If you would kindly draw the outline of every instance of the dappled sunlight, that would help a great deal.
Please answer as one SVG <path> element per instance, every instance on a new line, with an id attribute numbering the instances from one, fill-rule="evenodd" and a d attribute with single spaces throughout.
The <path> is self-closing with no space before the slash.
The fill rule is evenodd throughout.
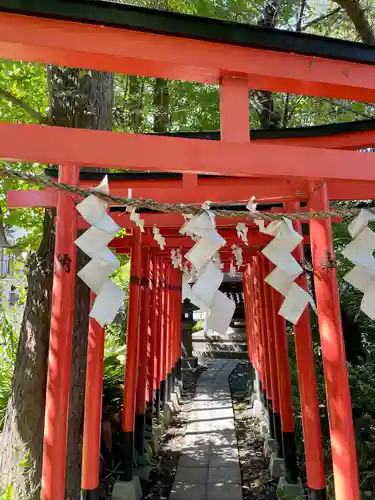
<path id="1" fill-rule="evenodd" d="M 218 500 L 223 499 L 242 500 L 241 474 L 239 464 L 238 448 L 235 430 L 231 394 L 229 386 L 229 376 L 236 366 L 237 361 L 215 360 L 207 371 L 203 373 L 199 380 L 195 397 L 187 414 L 189 419 L 185 431 L 185 437 L 178 468 L 170 497 L 171 500 Z"/>

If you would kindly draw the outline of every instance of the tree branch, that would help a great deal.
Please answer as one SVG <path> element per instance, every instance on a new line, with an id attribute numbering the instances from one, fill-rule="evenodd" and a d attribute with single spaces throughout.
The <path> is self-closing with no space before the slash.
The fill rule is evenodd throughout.
<path id="1" fill-rule="evenodd" d="M 334 0 L 346 13 L 354 25 L 363 43 L 375 45 L 375 34 L 366 17 L 364 9 L 363 10 L 361 6 L 359 0 Z"/>
<path id="2" fill-rule="evenodd" d="M 301 27 L 301 31 L 303 31 L 307 29 L 309 27 L 315 24 L 317 24 L 338 13 L 341 9 L 341 7 L 339 7 L 335 9 L 310 21 L 303 26 Z"/>
<path id="3" fill-rule="evenodd" d="M 4 89 L 0 87 L 0 98 L 4 99 L 14 104 L 22 109 L 32 117 L 36 119 L 39 123 L 44 124 L 53 125 L 49 119 L 34 109 L 26 103 Z"/>
<path id="4" fill-rule="evenodd" d="M 346 105 L 340 101 L 333 99 L 320 97 L 319 99 L 332 105 L 335 106 L 339 107 L 339 108 L 353 113 L 364 118 L 369 120 L 373 118 L 372 116 L 368 115 L 364 112 L 362 112 L 358 110 L 354 110 L 350 105 Z"/>

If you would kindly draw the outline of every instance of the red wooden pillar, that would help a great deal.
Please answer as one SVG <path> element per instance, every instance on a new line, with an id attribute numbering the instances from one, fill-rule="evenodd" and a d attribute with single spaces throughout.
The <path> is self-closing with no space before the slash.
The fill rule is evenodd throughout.
<path id="1" fill-rule="evenodd" d="M 161 340 L 160 347 L 160 399 L 162 408 L 164 408 L 165 404 L 167 401 L 167 386 L 166 382 L 167 370 L 167 325 L 167 277 L 165 261 L 161 258 L 161 289 L 160 287 L 161 294 L 160 313 L 161 333 L 160 340 Z"/>
<path id="2" fill-rule="evenodd" d="M 172 269 L 168 262 L 167 265 L 167 306 L 166 304 L 167 312 L 167 333 L 166 356 L 166 364 L 167 386 L 168 401 L 170 401 L 171 392 L 172 386 L 172 375 L 171 370 L 173 342 L 173 316 L 172 312 L 173 304 L 173 295 L 172 291 L 173 285 L 173 276 Z"/>
<path id="3" fill-rule="evenodd" d="M 266 334 L 265 329 L 263 313 L 263 305 L 261 299 L 261 280 L 259 256 L 254 259 L 255 264 L 254 269 L 254 273 L 255 277 L 254 282 L 254 289 L 256 300 L 256 305 L 258 328 L 258 337 L 261 350 L 260 355 L 262 388 L 261 386 L 263 397 L 263 402 L 266 408 L 267 403 L 267 399 L 269 392 L 269 385 L 268 362 L 265 341 Z"/>
<path id="4" fill-rule="evenodd" d="M 309 495 L 312 500 L 326 499 L 324 460 L 321 435 L 320 416 L 318 400 L 315 367 L 310 319 L 310 312 L 307 307 L 294 328 L 297 365 L 301 407 L 304 441 L 307 481 L 309 489 Z M 304 262 L 304 248 L 302 242 L 293 253 L 295 257 L 303 268 Z M 301 205 L 297 202 L 286 203 L 287 210 L 293 212 L 298 212 Z M 306 276 L 303 274 L 295 281 L 305 290 L 307 290 Z M 302 229 L 301 221 L 294 221 L 293 223 L 295 230 L 301 233 Z"/>
<path id="5" fill-rule="evenodd" d="M 271 436 L 277 441 L 278 449 L 278 455 L 280 456 L 282 452 L 282 445 L 281 422 L 277 372 L 277 365 L 274 335 L 274 329 L 273 312 L 269 287 L 264 281 L 269 273 L 269 267 L 267 259 L 262 254 L 260 257 L 261 271 L 262 287 L 267 333 L 266 340 L 267 344 L 269 367 L 269 383 L 271 395 L 271 400 L 272 406 L 269 407 L 270 430 Z"/>
<path id="6" fill-rule="evenodd" d="M 261 380 L 262 376 L 261 370 L 260 351 L 259 327 L 258 320 L 258 313 L 255 292 L 255 259 L 253 259 L 251 263 L 250 272 L 249 289 L 251 298 L 252 318 L 252 335 L 254 348 L 253 351 L 254 365 L 258 379 Z"/>
<path id="7" fill-rule="evenodd" d="M 182 271 L 178 269 L 176 271 L 176 349 L 177 357 L 176 376 L 177 380 L 181 385 L 182 379 Z"/>
<path id="8" fill-rule="evenodd" d="M 343 500 L 356 500 L 360 498 L 351 402 L 341 319 L 340 301 L 334 260 L 331 221 L 327 219 L 310 219 L 310 233 L 314 272 L 314 278 L 322 353 L 325 379 L 332 452 L 332 457 L 336 499 Z M 309 203 L 310 211 L 329 211 L 329 206 L 326 183 L 315 184 L 311 183 L 311 191 Z"/>
<path id="9" fill-rule="evenodd" d="M 251 321 L 250 302 L 251 300 L 249 288 L 249 270 L 250 264 L 246 264 L 243 274 L 243 289 L 245 312 L 246 336 L 248 353 L 248 357 L 250 364 L 253 364 L 251 346 L 252 348 L 251 339 Z"/>
<path id="10" fill-rule="evenodd" d="M 171 357 L 171 361 L 172 383 L 172 391 L 175 391 L 176 376 L 177 362 L 178 357 L 177 350 L 177 315 L 178 311 L 177 296 L 177 269 L 172 268 L 172 289 L 171 293 L 172 297 L 171 313 L 172 317 L 172 334 Z"/>
<path id="11" fill-rule="evenodd" d="M 139 344 L 138 379 L 137 383 L 135 419 L 135 427 L 134 444 L 138 454 L 141 458 L 144 454 L 145 446 L 145 429 L 146 407 L 146 401 L 148 357 L 148 334 L 150 311 L 150 292 L 149 283 L 150 261 L 150 252 L 148 247 L 142 247 L 142 262 L 143 262 L 141 278 L 141 306 L 140 321 Z"/>
<path id="12" fill-rule="evenodd" d="M 154 392 L 156 388 L 155 372 L 157 363 L 156 360 L 156 350 L 157 346 L 156 341 L 156 331 L 158 314 L 157 307 L 157 292 L 156 259 L 155 255 L 150 256 L 150 268 L 149 277 L 150 299 L 149 337 L 148 354 L 149 358 L 148 363 L 148 393 L 147 397 L 148 407 L 148 413 L 150 413 L 152 423 L 152 413 L 154 396 Z"/>
<path id="13" fill-rule="evenodd" d="M 99 325 L 94 318 L 89 319 L 88 339 L 85 395 L 84 418 L 83 442 L 82 451 L 82 465 L 81 496 L 87 500 L 98 498 L 100 463 L 101 428 L 102 406 L 103 376 L 104 352 L 104 328 Z M 95 294 L 91 293 L 91 308 L 95 298 Z"/>
<path id="14" fill-rule="evenodd" d="M 138 228 L 133 230 L 131 257 L 130 279 L 129 294 L 128 317 L 128 324 L 126 344 L 127 345 L 126 366 L 124 386 L 124 399 L 122 424 L 123 438 L 123 462 L 122 481 L 132 481 L 133 459 L 134 424 L 135 414 L 135 399 L 137 384 L 138 358 L 139 348 L 140 305 L 141 292 L 141 275 L 142 261 L 141 234 Z"/>
<path id="15" fill-rule="evenodd" d="M 248 80 L 239 78 L 227 77 L 222 77 L 220 84 L 220 117 L 221 139 L 233 142 L 248 142 L 250 138 L 249 105 L 248 107 Z"/>
<path id="16" fill-rule="evenodd" d="M 167 392 L 167 401 L 171 401 L 172 387 L 172 366 L 173 344 L 173 271 L 171 266 L 167 265 L 167 287 L 166 291 L 167 295 L 166 311 L 167 311 L 166 319 L 167 325 L 166 329 L 167 333 L 166 350 L 166 370 Z"/>
<path id="17" fill-rule="evenodd" d="M 259 254 L 257 258 L 258 262 L 258 275 L 259 285 L 258 285 L 260 304 L 260 311 L 262 322 L 264 353 L 264 354 L 267 377 L 266 380 L 266 406 L 268 413 L 270 435 L 274 440 L 275 436 L 275 432 L 273 414 L 273 403 L 272 384 L 271 373 L 272 367 L 271 365 L 272 361 L 270 356 L 269 343 L 269 327 L 267 315 L 268 315 L 267 306 L 265 299 L 265 286 L 264 279 L 267 275 L 267 271 L 264 270 L 265 264 L 263 255 Z"/>
<path id="18" fill-rule="evenodd" d="M 294 430 L 294 425 L 291 384 L 291 377 L 288 356 L 288 340 L 286 334 L 286 320 L 278 314 L 280 308 L 283 300 L 282 296 L 270 287 L 271 291 L 275 340 L 275 346 L 277 362 L 277 367 L 279 394 L 279 398 L 282 427 L 283 455 L 285 463 L 286 475 L 286 480 L 290 483 L 296 483 L 298 480 L 298 471 L 296 455 L 296 448 Z M 272 267 L 269 262 L 269 272 L 271 272 Z"/>
<path id="19" fill-rule="evenodd" d="M 77 237 L 77 216 L 74 197 L 58 190 L 57 198 L 56 235 L 51 312 L 51 323 L 49 345 L 46 393 L 45 425 L 44 430 L 42 477 L 42 489 L 41 496 L 43 500 L 65 500 L 65 492 L 67 434 L 72 345 L 72 337 L 74 310 L 76 266 L 76 249 L 74 241 Z M 79 167 L 68 165 L 60 165 L 59 170 L 59 182 L 75 185 L 79 183 Z"/>
<path id="20" fill-rule="evenodd" d="M 162 262 L 160 257 L 155 257 L 156 267 L 156 279 L 155 304 L 156 308 L 155 323 L 155 372 L 155 396 L 156 416 L 159 416 L 161 405 L 161 384 L 162 378 L 163 344 L 163 281 Z"/>

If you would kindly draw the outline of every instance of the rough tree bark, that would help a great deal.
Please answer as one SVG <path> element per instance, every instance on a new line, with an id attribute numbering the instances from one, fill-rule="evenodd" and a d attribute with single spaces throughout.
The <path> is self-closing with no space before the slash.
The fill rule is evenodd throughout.
<path id="1" fill-rule="evenodd" d="M 40 488 L 46 380 L 46 370 L 50 322 L 50 309 L 53 263 L 54 235 L 53 215 L 48 209 L 45 214 L 42 241 L 37 252 L 31 255 L 28 264 L 28 293 L 21 330 L 11 398 L 9 402 L 5 424 L 0 444 L 2 452 L 0 459 L 0 484 L 5 485 L 12 483 L 14 498 L 35 499 L 40 496 Z M 47 69 L 50 103 L 50 119 L 57 125 L 64 126 L 107 130 L 111 129 L 113 89 L 113 74 L 100 72 L 56 67 L 52 66 Z M 83 413 L 89 298 L 89 291 L 78 278 L 76 284 L 76 302 L 73 341 L 68 447 L 66 499 L 78 499 L 80 494 L 81 444 Z M 80 251 L 77 256 L 78 270 L 85 260 Z M 28 467 L 20 466 L 20 460 L 27 461 Z"/>
<path id="2" fill-rule="evenodd" d="M 335 0 L 336 3 L 341 6 L 348 16 L 352 22 L 358 33 L 362 41 L 367 44 L 375 45 L 375 34 L 373 29 L 370 25 L 366 16 L 365 11 L 362 7 L 359 0 Z"/>

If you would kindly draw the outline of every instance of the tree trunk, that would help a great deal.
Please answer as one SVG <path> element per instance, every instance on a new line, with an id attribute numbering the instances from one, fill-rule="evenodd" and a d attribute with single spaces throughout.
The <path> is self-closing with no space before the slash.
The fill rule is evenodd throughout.
<path id="1" fill-rule="evenodd" d="M 258 108 L 257 112 L 259 117 L 260 123 L 262 129 L 269 129 L 276 128 L 280 125 L 281 118 L 280 114 L 276 108 L 273 93 L 269 91 L 258 91 L 256 92 Z M 278 13 L 279 15 L 280 0 L 271 0 L 265 3 L 263 10 L 262 15 L 257 24 L 259 26 L 271 28 L 275 28 L 277 21 Z"/>
<path id="2" fill-rule="evenodd" d="M 50 313 L 54 241 L 54 225 L 51 211 L 46 210 L 45 215 L 42 242 L 37 252 L 30 257 L 28 265 L 28 287 L 27 298 L 21 330 L 12 391 L 1 441 L 0 474 L 1 484 L 6 486 L 12 482 L 14 498 L 32 499 L 40 497 L 40 489 L 45 400 L 47 360 L 50 324 Z M 113 74 L 109 73 L 55 67 L 51 66 L 47 70 L 50 100 L 50 117 L 56 125 L 70 127 L 110 130 L 112 121 Z M 69 420 L 66 499 L 78 499 L 80 495 L 81 457 L 81 439 L 82 435 L 89 299 L 89 291 L 80 279 L 76 279 L 76 300 L 73 342 Z M 77 269 L 81 268 L 87 258 L 79 251 L 77 257 Z M 21 460 L 27 463 L 27 467 L 20 466 Z"/>
<path id="3" fill-rule="evenodd" d="M 167 132 L 170 124 L 170 98 L 168 84 L 168 80 L 158 78 L 155 80 L 153 100 L 154 108 L 154 132 L 159 133 Z"/>
<path id="4" fill-rule="evenodd" d="M 370 25 L 364 11 L 361 6 L 359 0 L 335 0 L 336 3 L 342 7 L 352 22 L 356 29 L 363 43 L 375 45 L 375 35 L 373 29 Z"/>

